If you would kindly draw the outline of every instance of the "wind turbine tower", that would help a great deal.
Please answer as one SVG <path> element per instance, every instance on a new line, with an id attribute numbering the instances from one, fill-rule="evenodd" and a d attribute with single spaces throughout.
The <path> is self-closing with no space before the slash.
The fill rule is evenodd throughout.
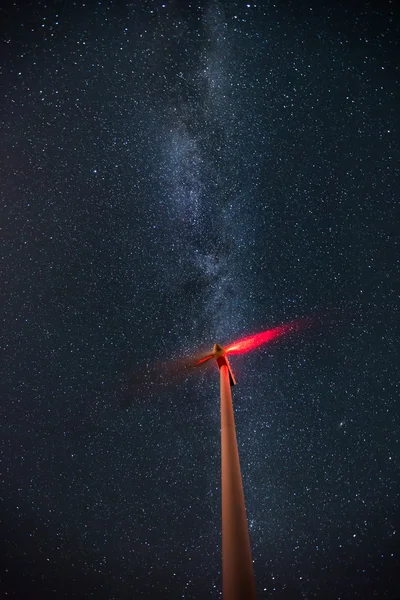
<path id="1" fill-rule="evenodd" d="M 238 449 L 232 400 L 231 388 L 236 382 L 224 349 L 219 345 L 215 343 L 213 353 L 220 371 L 221 430 L 221 470 L 222 492 L 222 568 L 223 600 L 256 600 L 256 589 L 247 520 Z"/>

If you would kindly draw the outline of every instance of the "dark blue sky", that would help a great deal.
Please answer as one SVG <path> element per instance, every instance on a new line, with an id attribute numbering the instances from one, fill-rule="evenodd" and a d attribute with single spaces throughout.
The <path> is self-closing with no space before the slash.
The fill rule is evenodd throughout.
<path id="1" fill-rule="evenodd" d="M 235 416 L 259 598 L 348 600 L 398 597 L 399 481 L 398 339 L 399 335 L 398 159 L 397 106 L 399 15 L 394 2 L 197 2 L 64 2 L 8 3 L 0 10 L 2 58 L 1 115 L 2 286 L 1 513 L 1 590 L 11 598 L 105 599 L 218 598 L 221 592 L 220 477 L 218 371 L 210 364 L 189 376 L 173 377 L 164 362 L 302 317 L 319 315 L 318 326 L 230 361 L 239 382 L 234 391 Z"/>

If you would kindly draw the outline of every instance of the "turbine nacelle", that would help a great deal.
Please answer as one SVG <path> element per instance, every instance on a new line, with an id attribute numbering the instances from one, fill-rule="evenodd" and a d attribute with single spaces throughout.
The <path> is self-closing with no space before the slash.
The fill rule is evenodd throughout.
<path id="1" fill-rule="evenodd" d="M 215 359 L 220 370 L 223 365 L 227 367 L 229 375 L 230 385 L 233 386 L 237 383 L 226 355 L 225 349 L 219 344 L 214 344 L 212 355 Z"/>
<path id="2" fill-rule="evenodd" d="M 225 350 L 221 345 L 216 343 L 213 348 L 212 355 L 215 359 L 217 359 L 222 356 L 225 356 Z"/>

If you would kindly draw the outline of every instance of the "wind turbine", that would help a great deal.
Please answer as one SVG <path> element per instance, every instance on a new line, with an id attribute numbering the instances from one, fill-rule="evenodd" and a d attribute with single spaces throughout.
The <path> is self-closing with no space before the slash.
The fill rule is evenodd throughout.
<path id="1" fill-rule="evenodd" d="M 220 373 L 221 431 L 221 471 L 222 493 L 222 576 L 223 600 L 256 600 L 256 589 L 246 511 L 237 441 L 231 390 L 236 383 L 228 358 L 228 354 L 240 354 L 248 352 L 263 344 L 304 327 L 310 321 L 302 320 L 283 325 L 237 341 L 229 344 L 225 348 L 218 344 L 214 345 L 212 352 L 196 360 L 194 365 L 200 365 L 211 359 L 216 360 Z"/>
<path id="2" fill-rule="evenodd" d="M 155 375 L 165 372 L 167 381 L 171 381 L 195 367 L 199 367 L 211 359 L 216 360 L 220 373 L 221 431 L 221 471 L 222 493 L 222 578 L 223 600 L 256 600 L 256 589 L 248 528 L 237 441 L 231 390 L 236 383 L 227 355 L 247 353 L 262 345 L 309 326 L 315 319 L 302 319 L 279 326 L 225 345 L 215 344 L 211 352 L 195 358 L 172 361 L 155 365 L 152 373 L 145 369 L 140 376 L 134 375 L 128 388 L 132 390 L 132 383 L 137 390 L 144 391 Z"/>

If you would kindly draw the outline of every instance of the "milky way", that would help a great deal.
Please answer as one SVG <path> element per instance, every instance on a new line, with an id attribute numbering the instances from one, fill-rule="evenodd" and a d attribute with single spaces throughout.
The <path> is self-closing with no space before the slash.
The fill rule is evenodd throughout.
<path id="1" fill-rule="evenodd" d="M 3 212 L 3 293 L 1 429 L 1 592 L 12 598 L 221 598 L 220 440 L 218 372 L 211 360 L 192 372 L 175 367 L 189 356 L 292 322 L 313 323 L 244 355 L 231 356 L 237 383 L 233 398 L 257 589 L 260 598 L 395 599 L 399 540 L 398 294 L 398 227 L 395 215 L 398 184 L 398 146 L 396 142 L 399 20 L 391 2 L 354 7 L 342 2 L 275 3 L 173 2 L 38 2 L 32 7 L 1 7 L 2 81 L 1 195 Z"/>

